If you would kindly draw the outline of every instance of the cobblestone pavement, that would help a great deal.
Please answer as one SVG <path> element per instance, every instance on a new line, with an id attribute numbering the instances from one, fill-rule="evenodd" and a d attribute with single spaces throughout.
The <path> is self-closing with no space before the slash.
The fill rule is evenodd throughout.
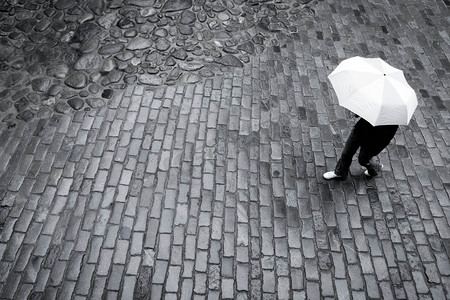
<path id="1" fill-rule="evenodd" d="M 330 1 L 318 1 L 309 17 L 300 22 L 298 32 L 289 35 L 279 32 L 275 44 L 240 68 L 230 68 L 221 74 L 194 84 L 151 87 L 135 83 L 116 90 L 104 107 L 61 114 L 53 112 L 26 122 L 0 122 L 0 296 L 6 299 L 101 299 L 201 299 L 305 299 L 450 299 L 450 293 L 450 112 L 450 57 L 449 2 L 445 0 Z M 409 126 L 402 126 L 391 145 L 378 156 L 385 168 L 381 176 L 367 180 L 356 165 L 352 166 L 352 177 L 345 181 L 329 182 L 322 179 L 323 172 L 333 168 L 354 120 L 338 105 L 327 76 L 341 60 L 356 55 L 382 58 L 404 70 L 408 80 L 418 94 L 419 106 Z"/>

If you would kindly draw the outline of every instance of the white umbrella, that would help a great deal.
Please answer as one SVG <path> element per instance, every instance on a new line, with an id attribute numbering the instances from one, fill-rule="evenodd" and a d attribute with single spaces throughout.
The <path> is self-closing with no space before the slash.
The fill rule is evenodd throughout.
<path id="1" fill-rule="evenodd" d="M 337 95 L 340 105 L 359 115 L 374 126 L 383 125 L 407 125 L 412 117 L 413 113 L 417 106 L 417 98 L 415 92 L 408 84 L 402 71 L 391 66 L 379 58 L 370 58 L 355 57 L 343 60 L 328 77 Z"/>

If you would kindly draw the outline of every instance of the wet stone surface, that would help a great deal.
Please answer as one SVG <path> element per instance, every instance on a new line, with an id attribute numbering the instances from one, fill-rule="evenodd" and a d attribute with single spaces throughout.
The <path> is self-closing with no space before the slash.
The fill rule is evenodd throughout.
<path id="1" fill-rule="evenodd" d="M 171 0 L 164 1 L 144 0 L 81 0 L 77 1 L 61 0 L 56 1 L 6 0 L 0 4 L 0 73 L 0 122 L 14 122 L 17 118 L 28 122 L 36 115 L 43 115 L 52 110 L 62 113 L 83 109 L 88 110 L 106 103 L 116 89 L 122 89 L 128 85 L 142 84 L 148 87 L 200 82 L 205 78 L 222 75 L 224 69 L 240 68 L 249 61 L 251 56 L 261 54 L 267 47 L 278 46 L 285 38 L 301 30 L 300 21 L 313 17 L 314 12 L 311 8 L 315 2 L 307 1 L 294 1 L 289 5 L 280 1 L 259 1 Z"/>

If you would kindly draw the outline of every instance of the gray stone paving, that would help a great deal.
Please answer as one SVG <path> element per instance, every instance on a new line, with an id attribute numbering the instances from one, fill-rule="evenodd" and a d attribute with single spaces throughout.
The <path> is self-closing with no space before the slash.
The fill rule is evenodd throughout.
<path id="1" fill-rule="evenodd" d="M 116 299 L 247 299 L 450 299 L 450 96 L 448 92 L 450 68 L 449 2 L 441 1 L 316 1 L 311 14 L 299 21 L 297 31 L 291 34 L 273 33 L 277 42 L 239 67 L 221 68 L 221 73 L 192 84 L 153 86 L 133 82 L 112 88 L 111 94 L 89 110 L 60 108 L 37 114 L 26 121 L 8 118 L 0 124 L 0 296 L 5 299 Z M 405 71 L 406 77 L 418 94 L 419 106 L 409 126 L 402 126 L 391 145 L 378 156 L 386 168 L 378 178 L 366 179 L 357 165 L 352 166 L 352 177 L 345 181 L 329 182 L 322 179 L 323 172 L 333 168 L 354 120 L 339 106 L 326 76 L 344 59 L 355 55 L 380 57 Z M 79 1 L 81 7 L 101 8 L 102 1 Z M 58 0 L 54 2 L 62 11 L 73 1 Z M 27 1 L 7 1 L 8 5 L 24 5 Z M 143 0 L 129 0 L 133 5 L 147 3 Z"/>

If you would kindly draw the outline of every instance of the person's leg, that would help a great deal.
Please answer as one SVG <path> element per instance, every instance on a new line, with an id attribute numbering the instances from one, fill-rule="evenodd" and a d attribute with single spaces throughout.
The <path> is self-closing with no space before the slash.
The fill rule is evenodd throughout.
<path id="1" fill-rule="evenodd" d="M 356 137 L 354 130 L 352 130 L 345 144 L 343 151 L 339 160 L 335 168 L 335 174 L 340 177 L 345 178 L 347 177 L 349 169 L 351 165 L 353 157 L 356 152 L 360 146 L 360 145 Z"/>
<path id="2" fill-rule="evenodd" d="M 378 172 L 380 172 L 382 168 L 382 165 L 378 163 L 373 160 L 373 157 L 377 155 L 377 153 L 375 154 L 369 150 L 364 147 L 361 147 L 360 152 L 358 157 L 358 161 L 360 165 L 367 168 L 368 175 L 370 176 L 374 176 L 378 175 Z"/>

